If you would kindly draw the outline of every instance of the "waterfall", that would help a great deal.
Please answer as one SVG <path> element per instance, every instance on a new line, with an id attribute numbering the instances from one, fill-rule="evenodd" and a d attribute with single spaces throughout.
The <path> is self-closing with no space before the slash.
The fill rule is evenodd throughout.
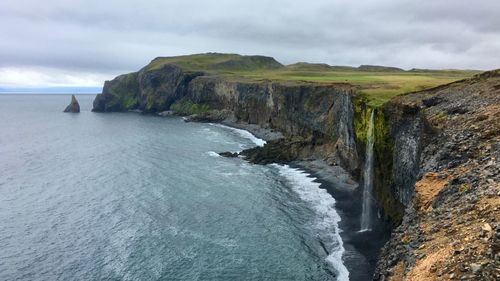
<path id="1" fill-rule="evenodd" d="M 366 150 L 364 167 L 363 170 L 363 200 L 362 204 L 361 227 L 360 232 L 369 231 L 371 230 L 371 210 L 372 212 L 371 200 L 372 194 L 371 196 L 373 181 L 373 160 L 374 126 L 375 110 L 372 110 L 367 132 Z"/>

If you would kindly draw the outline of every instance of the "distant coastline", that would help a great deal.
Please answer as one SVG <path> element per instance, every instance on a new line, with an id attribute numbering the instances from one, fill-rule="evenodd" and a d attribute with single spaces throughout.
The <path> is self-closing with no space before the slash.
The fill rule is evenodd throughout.
<path id="1" fill-rule="evenodd" d="M 15 87 L 0 87 L 0 94 L 98 94 L 102 92 L 102 87 L 42 87 L 44 88 L 38 87 L 25 87 L 21 88 Z"/>

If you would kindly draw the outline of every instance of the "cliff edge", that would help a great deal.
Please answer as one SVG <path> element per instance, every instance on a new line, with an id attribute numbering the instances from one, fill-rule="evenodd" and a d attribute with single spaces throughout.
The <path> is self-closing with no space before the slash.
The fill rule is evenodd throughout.
<path id="1" fill-rule="evenodd" d="M 374 280 L 497 280 L 500 275 L 500 85 L 500 70 L 480 74 L 472 78 L 429 90 L 397 97 L 384 106 L 383 110 L 395 141 L 393 153 L 393 192 L 406 209 L 401 225 L 395 229 L 391 238 L 383 250 Z"/>

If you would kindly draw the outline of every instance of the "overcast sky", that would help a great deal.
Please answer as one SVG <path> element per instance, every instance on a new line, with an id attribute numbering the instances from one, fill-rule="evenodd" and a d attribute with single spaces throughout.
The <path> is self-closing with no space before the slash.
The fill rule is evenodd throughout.
<path id="1" fill-rule="evenodd" d="M 500 68 L 500 0 L 437 0 L 427 1 L 405 0 L 247 0 L 68 0 L 0 0 L 0 86 L 97 86 L 119 74 L 137 70 L 155 57 L 207 52 L 224 52 L 269 55 L 285 64 L 301 61 L 328 63 L 334 65 L 380 64 L 409 68 L 452 68 L 485 69 Z"/>

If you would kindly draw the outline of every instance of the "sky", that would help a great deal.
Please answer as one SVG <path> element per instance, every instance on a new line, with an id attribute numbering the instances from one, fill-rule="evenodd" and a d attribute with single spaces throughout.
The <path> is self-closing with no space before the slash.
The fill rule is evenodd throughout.
<path id="1" fill-rule="evenodd" d="M 357 66 L 363 64 L 389 65 L 403 68 L 462 69 L 500 69 L 500 0 L 438 0 L 426 1 L 404 0 L 253 0 L 249 1 L 227 0 L 0 0 L 0 87 L 100 86 L 117 75 L 138 70 L 155 57 L 211 52 L 221 52 L 271 56 L 285 64 L 302 61 Z"/>

